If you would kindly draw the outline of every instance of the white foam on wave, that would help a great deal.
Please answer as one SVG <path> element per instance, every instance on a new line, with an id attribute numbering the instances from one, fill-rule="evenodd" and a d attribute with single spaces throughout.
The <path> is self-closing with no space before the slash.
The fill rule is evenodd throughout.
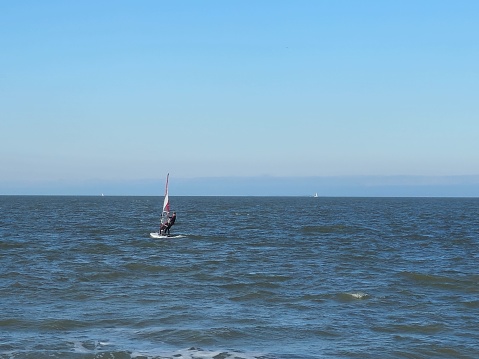
<path id="1" fill-rule="evenodd" d="M 91 349 L 89 349 L 84 346 L 82 342 L 76 341 L 74 342 L 73 343 L 73 351 L 76 353 L 87 353 L 91 352 Z"/>
<path id="2" fill-rule="evenodd" d="M 204 350 L 200 348 L 191 347 L 193 348 L 184 349 L 171 352 L 156 352 L 154 353 L 150 351 L 146 352 L 138 351 L 131 354 L 131 358 L 144 358 L 145 356 L 149 358 L 174 359 L 272 359 L 272 357 L 264 354 L 263 353 L 251 352 L 246 353 L 226 350 Z"/>
<path id="3" fill-rule="evenodd" d="M 257 352 L 244 352 L 226 349 L 204 349 L 197 347 L 193 347 L 182 349 L 172 348 L 159 343 L 147 343 L 127 342 L 129 343 L 113 341 L 105 338 L 99 340 L 75 340 L 70 342 L 73 346 L 73 352 L 80 354 L 90 354 L 102 355 L 102 357 L 117 358 L 118 353 L 121 353 L 121 358 L 128 357 L 126 358 L 147 359 L 273 359 L 274 357 L 268 354 Z"/>
<path id="4" fill-rule="evenodd" d="M 73 346 L 73 351 L 77 353 L 89 353 L 100 350 L 106 350 L 105 346 L 106 347 L 114 345 L 109 341 L 101 341 L 93 340 L 91 341 L 74 341 L 72 342 Z"/>
<path id="5" fill-rule="evenodd" d="M 352 298 L 359 299 L 364 299 L 368 297 L 369 295 L 367 293 L 361 292 L 355 292 L 353 293 L 348 293 L 348 296 L 349 294 Z"/>

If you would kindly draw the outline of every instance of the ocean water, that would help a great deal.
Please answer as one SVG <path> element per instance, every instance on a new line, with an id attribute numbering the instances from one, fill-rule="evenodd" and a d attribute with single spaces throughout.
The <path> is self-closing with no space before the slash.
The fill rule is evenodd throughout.
<path id="1" fill-rule="evenodd" d="M 177 223 L 171 230 L 178 237 L 160 240 L 149 238 L 149 232 L 157 230 L 162 201 L 161 197 L 98 197 L 0 196 L 0 358 L 160 358 L 177 359 L 414 358 L 479 358 L 479 199 L 439 198 L 203 197 L 170 197 L 171 208 L 178 213 Z"/>

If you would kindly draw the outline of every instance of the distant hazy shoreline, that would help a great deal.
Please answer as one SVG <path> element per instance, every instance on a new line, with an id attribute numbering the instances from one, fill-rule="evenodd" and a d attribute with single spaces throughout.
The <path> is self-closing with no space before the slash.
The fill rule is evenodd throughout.
<path id="1" fill-rule="evenodd" d="M 378 176 L 296 177 L 272 177 L 268 176 L 248 177 L 176 178 L 172 176 L 170 183 L 170 195 L 175 196 L 312 196 L 317 192 L 319 197 L 343 196 L 364 197 L 479 197 L 479 175 L 472 176 Z M 142 195 L 163 195 L 164 187 L 164 179 L 144 179 L 142 180 L 120 180 L 116 181 L 102 180 L 70 181 L 36 181 L 26 182 L 0 181 L 0 195 Z"/>

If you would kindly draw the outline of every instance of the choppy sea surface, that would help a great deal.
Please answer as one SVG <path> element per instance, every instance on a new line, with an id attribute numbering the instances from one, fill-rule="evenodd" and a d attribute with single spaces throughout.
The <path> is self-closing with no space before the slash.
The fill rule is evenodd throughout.
<path id="1" fill-rule="evenodd" d="M 120 197 L 0 196 L 0 358 L 145 358 L 178 359 L 411 358 L 479 358 L 479 198 L 353 198 L 263 197 L 170 197 L 171 209 L 177 211 L 177 221 L 171 232 L 177 238 L 151 239 L 148 232 L 157 231 L 163 198 L 157 197 Z"/>

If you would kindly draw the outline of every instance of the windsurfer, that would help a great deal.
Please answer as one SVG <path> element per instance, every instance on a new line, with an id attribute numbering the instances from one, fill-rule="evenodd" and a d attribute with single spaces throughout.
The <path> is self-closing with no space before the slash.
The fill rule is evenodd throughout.
<path id="1" fill-rule="evenodd" d="M 160 228 L 160 234 L 164 234 L 168 233 L 169 236 L 170 232 L 170 229 L 174 224 L 176 220 L 176 212 L 173 212 L 173 215 L 168 217 L 168 218 L 167 222 L 162 224 Z"/>

